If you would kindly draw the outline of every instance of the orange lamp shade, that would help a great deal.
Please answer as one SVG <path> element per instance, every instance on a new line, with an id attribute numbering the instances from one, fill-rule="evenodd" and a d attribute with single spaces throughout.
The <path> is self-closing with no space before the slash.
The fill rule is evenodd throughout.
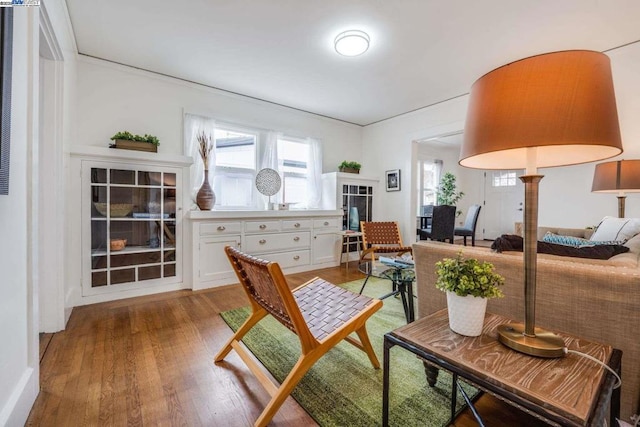
<path id="1" fill-rule="evenodd" d="M 596 165 L 594 175 L 592 187 L 592 192 L 608 192 L 612 193 L 625 192 L 640 192 L 640 160 L 621 160 L 602 163 Z"/>
<path id="2" fill-rule="evenodd" d="M 609 158 L 621 153 L 622 149 L 616 104 L 609 58 L 600 52 L 581 50 L 575 50 L 544 54 L 520 60 L 498 68 L 479 78 L 472 86 L 464 131 L 464 139 L 459 162 L 462 166 L 483 169 L 523 169 L 531 165 L 531 148 L 535 148 L 535 166 L 540 168 L 577 164 Z"/>

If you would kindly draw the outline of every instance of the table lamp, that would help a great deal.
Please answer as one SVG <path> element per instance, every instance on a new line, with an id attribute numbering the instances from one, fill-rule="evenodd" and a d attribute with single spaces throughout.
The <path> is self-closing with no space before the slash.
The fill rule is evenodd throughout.
<path id="1" fill-rule="evenodd" d="M 640 192 L 640 160 L 621 160 L 596 164 L 592 187 L 592 192 L 614 193 L 618 193 L 618 216 L 623 219 L 625 215 L 625 201 L 627 192 Z"/>
<path id="2" fill-rule="evenodd" d="M 538 196 L 539 183 L 543 176 L 537 173 L 537 168 L 572 165 L 609 158 L 621 154 L 622 148 L 609 57 L 596 51 L 572 50 L 544 54 L 523 59 L 498 68 L 484 75 L 475 82 L 471 89 L 459 164 L 466 167 L 481 169 L 526 169 L 526 174 L 520 178 L 525 186 L 524 227 L 524 269 L 525 323 L 501 324 L 498 328 L 499 341 L 510 348 L 529 355 L 552 358 L 564 356 L 564 341 L 558 336 L 535 326 L 535 314 L 537 246 Z"/>

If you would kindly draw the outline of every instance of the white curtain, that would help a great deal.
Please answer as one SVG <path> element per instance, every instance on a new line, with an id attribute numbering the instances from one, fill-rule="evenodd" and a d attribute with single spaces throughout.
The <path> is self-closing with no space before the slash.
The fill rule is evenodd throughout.
<path id="1" fill-rule="evenodd" d="M 214 119 L 203 116 L 189 114 L 185 114 L 184 121 L 184 151 L 185 155 L 192 156 L 194 161 L 191 167 L 190 179 L 191 197 L 195 202 L 197 193 L 203 183 L 204 177 L 204 166 L 201 157 L 200 157 L 196 135 L 203 131 L 214 139 L 215 123 Z M 213 179 L 215 172 L 215 147 L 211 154 L 211 159 L 209 163 L 209 183 L 213 186 Z"/>
<path id="2" fill-rule="evenodd" d="M 312 138 L 307 138 L 306 141 L 309 146 L 308 176 L 307 183 L 307 209 L 318 209 L 321 203 L 322 189 L 322 145 L 319 140 Z"/>

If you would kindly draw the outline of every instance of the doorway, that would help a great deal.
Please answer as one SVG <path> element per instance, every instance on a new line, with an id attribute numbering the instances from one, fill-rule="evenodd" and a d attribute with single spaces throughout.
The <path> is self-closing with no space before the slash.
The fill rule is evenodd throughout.
<path id="1" fill-rule="evenodd" d="M 524 193 L 524 185 L 518 177 L 523 174 L 523 170 L 491 170 L 484 172 L 484 190 L 483 225 L 483 239 L 492 240 L 504 234 L 513 234 L 515 231 L 515 224 L 523 221 Z"/>

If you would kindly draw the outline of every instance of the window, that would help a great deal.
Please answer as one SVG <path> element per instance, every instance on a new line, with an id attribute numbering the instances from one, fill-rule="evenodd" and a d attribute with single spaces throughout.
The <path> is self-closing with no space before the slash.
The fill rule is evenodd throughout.
<path id="1" fill-rule="evenodd" d="M 223 208 L 248 208 L 254 205 L 254 185 L 256 170 L 256 156 L 257 134 L 221 127 L 217 127 L 214 132 L 215 148 L 215 177 L 213 183 L 213 187 L 216 197 L 216 207 Z"/>
<path id="2" fill-rule="evenodd" d="M 281 137 L 277 142 L 278 161 L 283 180 L 283 188 L 282 197 L 283 203 L 300 204 L 304 204 L 307 200 L 307 182 L 309 175 L 310 145 L 303 141 Z"/>
<path id="3" fill-rule="evenodd" d="M 494 171 L 492 178 L 492 187 L 505 187 L 516 186 L 516 171 Z"/>
<path id="4" fill-rule="evenodd" d="M 419 192 L 418 197 L 418 209 L 421 210 L 421 206 L 428 205 L 436 205 L 437 187 L 439 185 L 442 166 L 443 162 L 440 160 L 420 160 L 418 163 L 418 185 L 417 187 Z"/>

